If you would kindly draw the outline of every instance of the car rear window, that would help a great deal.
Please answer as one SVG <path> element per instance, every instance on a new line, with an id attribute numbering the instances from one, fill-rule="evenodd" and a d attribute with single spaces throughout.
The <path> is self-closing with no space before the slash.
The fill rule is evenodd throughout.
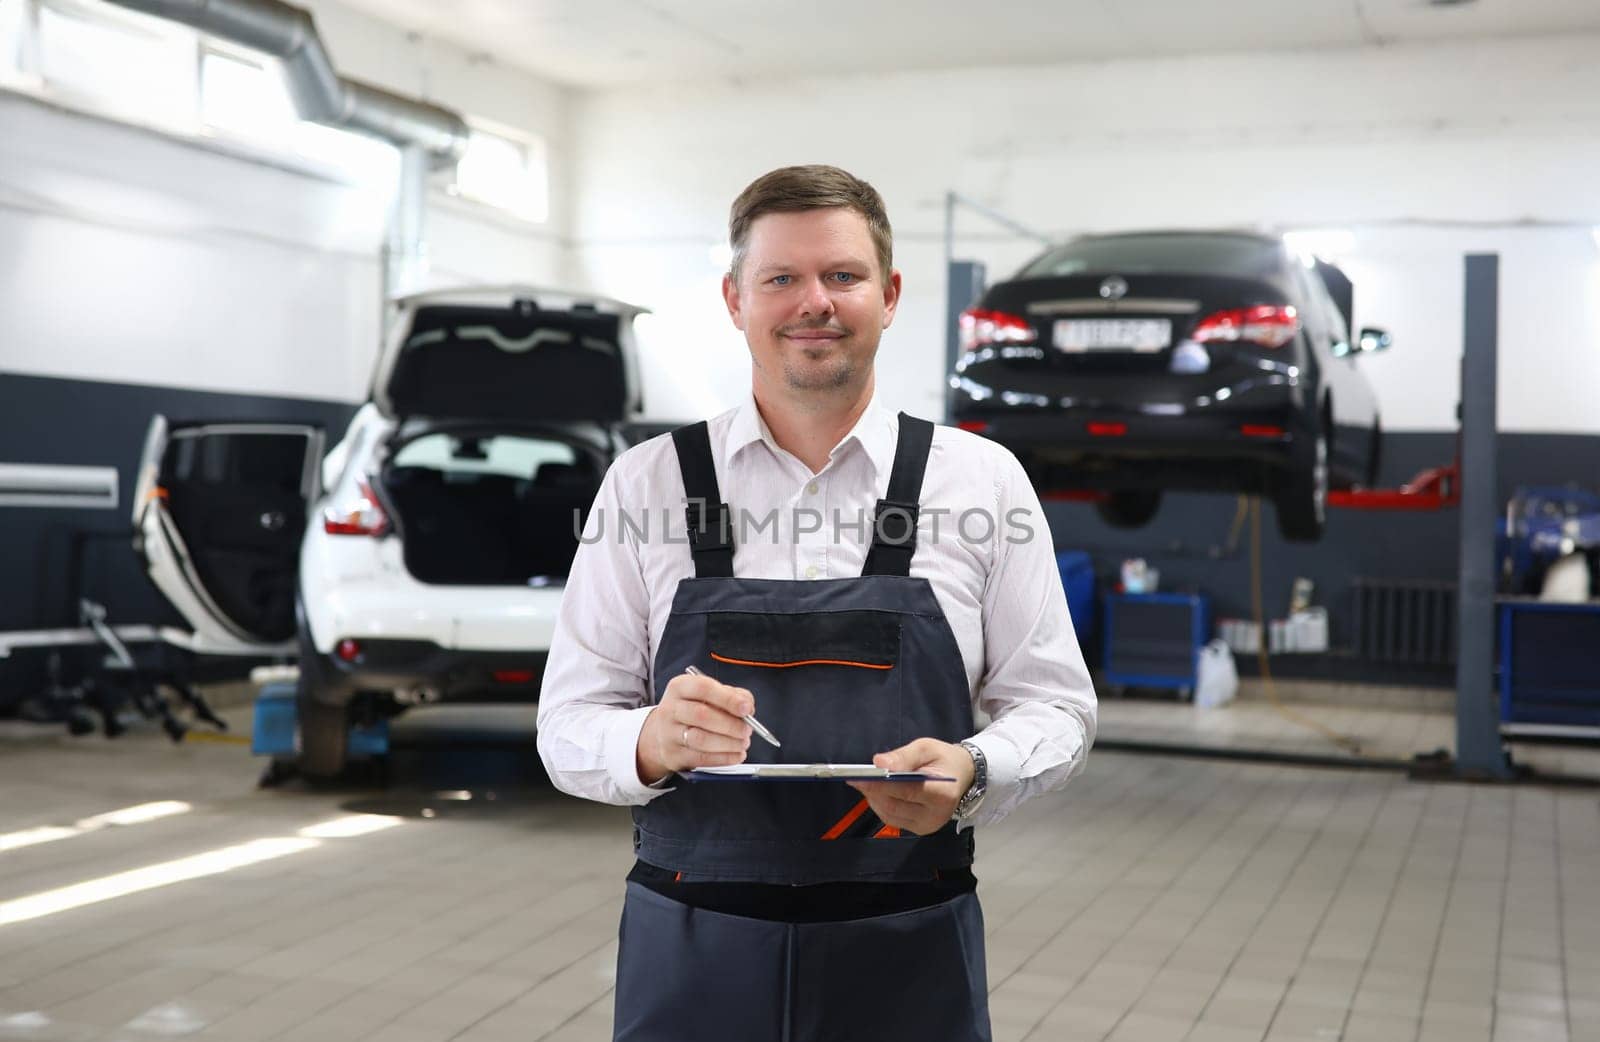
<path id="1" fill-rule="evenodd" d="M 1019 278 L 1057 277 L 1073 275 L 1151 273 L 1204 274 L 1257 279 L 1282 268 L 1282 249 L 1280 243 L 1251 236 L 1219 234 L 1211 235 L 1149 233 L 1145 234 L 1083 237 L 1054 248 L 1029 263 L 1017 274 Z"/>
<path id="2" fill-rule="evenodd" d="M 491 474 L 533 481 L 544 464 L 557 464 L 557 469 L 585 463 L 570 444 L 556 440 L 514 435 L 465 435 L 450 433 L 435 433 L 416 438 L 403 446 L 392 461 L 394 466 L 427 468 L 451 474 Z"/>

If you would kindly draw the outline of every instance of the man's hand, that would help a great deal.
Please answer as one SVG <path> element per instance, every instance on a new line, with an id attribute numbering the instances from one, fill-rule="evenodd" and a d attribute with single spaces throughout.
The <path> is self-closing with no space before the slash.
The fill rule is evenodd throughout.
<path id="1" fill-rule="evenodd" d="M 875 755 L 873 765 L 896 771 L 917 771 L 957 778 L 956 782 L 847 782 L 866 797 L 872 810 L 884 823 L 918 835 L 927 835 L 937 831 L 950 821 L 960 799 L 972 785 L 976 770 L 971 754 L 961 746 L 923 737 L 898 749 Z"/>
<path id="2" fill-rule="evenodd" d="M 685 674 L 673 677 L 668 683 L 660 703 L 647 715 L 636 746 L 636 769 L 641 782 L 651 786 L 672 773 L 707 766 L 725 766 L 743 763 L 750 743 L 751 727 L 740 717 L 754 714 L 754 697 L 748 690 L 723 684 L 710 677 Z"/>

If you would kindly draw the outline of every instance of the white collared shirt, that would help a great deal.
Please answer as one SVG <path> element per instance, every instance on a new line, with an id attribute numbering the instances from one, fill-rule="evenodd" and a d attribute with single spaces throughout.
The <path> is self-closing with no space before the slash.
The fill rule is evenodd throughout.
<path id="1" fill-rule="evenodd" d="M 936 426 L 922 490 L 917 544 L 910 575 L 928 579 L 957 640 L 976 708 L 993 721 L 972 739 L 988 758 L 988 791 L 972 823 L 995 822 L 1031 795 L 1060 786 L 1081 769 L 1095 733 L 1097 701 L 1071 622 L 1048 528 L 1036 494 L 1013 454 L 993 442 L 952 427 Z M 685 490 L 672 439 L 664 434 L 632 448 L 616 459 L 601 484 L 567 583 L 543 679 L 537 721 L 539 753 L 555 786 L 573 795 L 619 805 L 644 804 L 670 790 L 646 786 L 636 775 L 636 747 L 654 688 L 653 663 L 679 581 L 694 574 L 685 536 Z M 874 399 L 818 474 L 775 443 L 752 398 L 708 422 L 719 490 L 734 512 L 734 574 L 741 578 L 802 580 L 859 576 L 865 560 L 875 502 L 885 495 L 898 435 L 899 418 Z"/>

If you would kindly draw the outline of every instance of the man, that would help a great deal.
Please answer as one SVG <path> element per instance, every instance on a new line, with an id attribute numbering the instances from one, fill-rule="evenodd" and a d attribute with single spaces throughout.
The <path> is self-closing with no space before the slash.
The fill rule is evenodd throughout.
<path id="1" fill-rule="evenodd" d="M 989 1040 L 983 927 L 971 869 L 973 825 L 997 820 L 1027 797 L 1061 785 L 1082 766 L 1094 733 L 1096 701 L 1073 631 L 1039 502 L 1015 458 L 991 441 L 888 411 L 875 400 L 874 356 L 901 294 L 888 220 L 878 191 L 836 167 L 780 168 L 756 180 L 734 202 L 729 226 L 734 259 L 723 284 L 726 307 L 752 352 L 752 397 L 739 408 L 632 448 L 606 474 L 569 579 L 543 682 L 537 742 L 553 782 L 574 795 L 634 807 L 636 855 L 621 920 L 614 1038 L 657 1041 Z M 954 781 L 690 781 L 687 771 L 750 762 L 865 763 Z M 752 742 L 751 714 L 783 743 Z M 975 708 L 994 721 L 979 733 Z"/>

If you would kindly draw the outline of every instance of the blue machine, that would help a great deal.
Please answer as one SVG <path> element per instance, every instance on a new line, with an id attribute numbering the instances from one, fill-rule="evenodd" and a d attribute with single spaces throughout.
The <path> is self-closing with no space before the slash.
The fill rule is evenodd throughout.
<path id="1" fill-rule="evenodd" d="M 1095 615 L 1096 601 L 1096 580 L 1092 558 L 1084 551 L 1058 551 L 1055 556 L 1066 597 L 1070 616 L 1079 645 L 1086 650 L 1091 647 L 1097 623 Z"/>
<path id="2" fill-rule="evenodd" d="M 1499 639 L 1500 718 L 1503 724 L 1552 724 L 1600 729 L 1600 627 L 1600 601 L 1573 604 L 1508 599 L 1499 602 Z"/>
<path id="3" fill-rule="evenodd" d="M 270 757 L 282 761 L 292 761 L 298 757 L 296 685 L 292 680 L 262 685 L 255 704 L 251 751 L 253 755 Z M 384 756 L 389 751 L 389 727 L 387 719 L 368 726 L 356 726 L 350 730 L 348 754 L 353 758 Z"/>
<path id="4" fill-rule="evenodd" d="M 1104 645 L 1103 678 L 1109 685 L 1170 689 L 1191 692 L 1196 688 L 1199 655 L 1210 635 L 1210 599 L 1202 594 L 1156 593 L 1152 594 L 1108 594 L 1104 600 Z"/>
<path id="5" fill-rule="evenodd" d="M 1563 487 L 1519 487 L 1514 493 L 1497 528 L 1497 557 L 1500 563 L 1502 592 L 1514 595 L 1538 594 L 1546 569 L 1559 558 L 1574 551 L 1589 551 L 1592 557 L 1600 551 L 1600 495 L 1573 486 Z"/>

